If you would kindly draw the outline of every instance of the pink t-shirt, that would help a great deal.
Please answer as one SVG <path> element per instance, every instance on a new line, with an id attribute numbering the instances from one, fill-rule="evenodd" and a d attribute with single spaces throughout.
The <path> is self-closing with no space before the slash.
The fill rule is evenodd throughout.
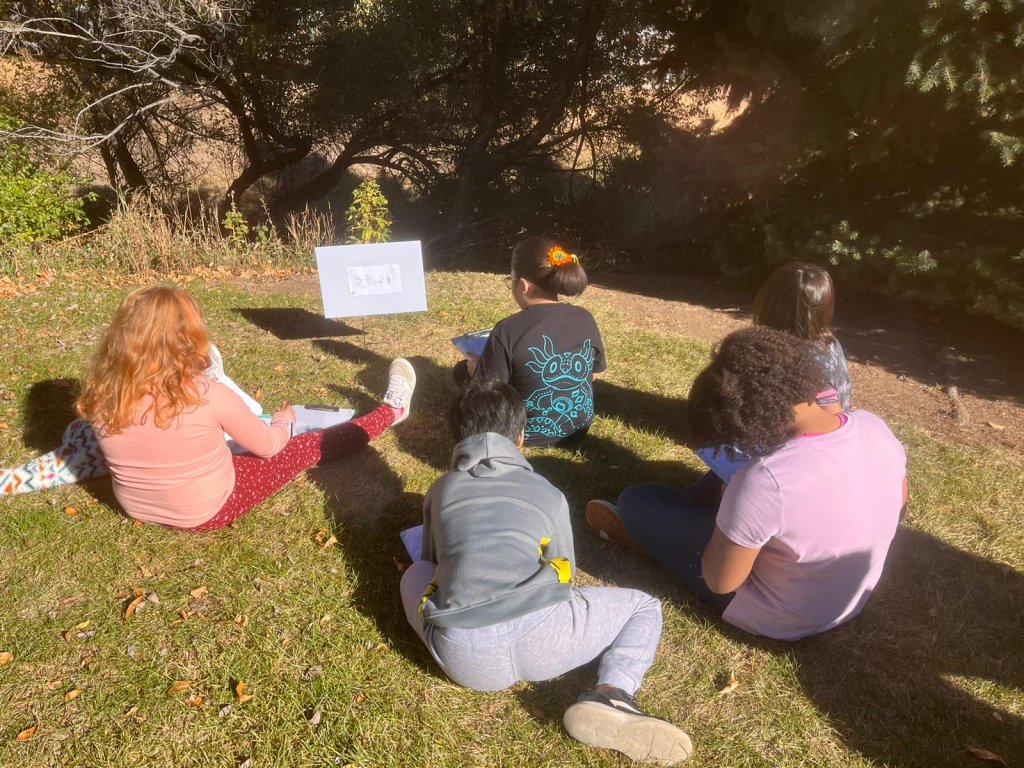
<path id="1" fill-rule="evenodd" d="M 280 451 L 289 440 L 290 426 L 285 420 L 268 425 L 252 413 L 238 396 L 223 384 L 203 378 L 200 385 L 205 402 L 180 414 L 166 430 L 155 427 L 152 414 L 140 417 L 152 403 L 149 397 L 140 404 L 139 417 L 125 432 L 105 436 L 101 427 L 98 431 L 101 448 L 110 468 L 115 496 L 127 514 L 136 519 L 181 528 L 198 526 L 212 518 L 221 507 L 234 488 L 235 476 L 231 453 L 223 437 L 225 432 L 246 449 L 260 457 L 269 457 Z"/>
<path id="2" fill-rule="evenodd" d="M 905 450 L 883 421 L 873 414 L 859 409 L 836 431 L 791 440 L 765 457 L 754 459 L 742 468 L 728 485 L 715 523 L 730 541 L 747 548 L 761 548 L 750 574 L 722 615 L 727 621 L 747 631 L 778 639 L 791 640 L 826 631 L 860 613 L 879 578 L 899 520 L 906 467 Z"/>

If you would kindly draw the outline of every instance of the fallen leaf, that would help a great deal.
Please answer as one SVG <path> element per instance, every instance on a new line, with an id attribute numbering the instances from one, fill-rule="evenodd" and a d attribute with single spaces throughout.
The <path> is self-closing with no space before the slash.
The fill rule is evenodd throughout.
<path id="1" fill-rule="evenodd" d="M 232 704 L 226 704 L 218 710 L 218 717 L 222 718 L 226 716 L 231 712 L 232 708 Z"/>
<path id="2" fill-rule="evenodd" d="M 322 674 L 323 670 L 322 665 L 312 665 L 306 669 L 303 676 L 305 680 L 310 680 L 314 679 Z"/>
<path id="3" fill-rule="evenodd" d="M 144 595 L 135 598 L 131 601 L 125 611 L 125 618 L 131 618 L 139 608 L 140 605 L 145 599 Z"/>
<path id="4" fill-rule="evenodd" d="M 138 710 L 138 706 L 136 705 L 130 708 L 125 714 L 125 716 L 131 716 L 135 714 Z"/>
<path id="5" fill-rule="evenodd" d="M 75 594 L 62 597 L 58 599 L 58 604 L 63 607 L 76 603 L 85 599 L 85 596 L 81 594 Z"/>
<path id="6" fill-rule="evenodd" d="M 313 536 L 316 543 L 322 546 L 327 536 L 328 532 L 325 530 L 320 530 Z"/>
<path id="7" fill-rule="evenodd" d="M 80 689 L 75 688 L 71 690 L 64 694 L 64 702 L 67 703 L 72 701 L 78 698 L 81 693 Z"/>
<path id="8" fill-rule="evenodd" d="M 354 702 L 355 706 L 361 706 L 366 700 L 366 696 L 361 692 L 356 695 Z"/>
<path id="9" fill-rule="evenodd" d="M 133 527 L 140 527 L 143 525 L 143 521 L 139 520 L 134 520 L 133 523 Z"/>
<path id="10" fill-rule="evenodd" d="M 264 394 L 261 387 L 257 387 L 257 388 L 252 394 L 252 398 L 258 402 L 262 402 L 264 398 Z"/>
<path id="11" fill-rule="evenodd" d="M 285 366 L 283 364 L 279 364 L 274 367 L 275 372 L 282 372 L 285 370 Z"/>
<path id="12" fill-rule="evenodd" d="M 191 695 L 185 699 L 185 703 L 190 706 L 197 708 L 201 708 L 203 705 L 205 700 L 202 694 L 195 693 Z"/>
<path id="13" fill-rule="evenodd" d="M 243 704 L 252 699 L 253 695 L 244 693 L 245 685 L 246 685 L 243 681 L 239 681 L 234 690 L 240 704 Z"/>
<path id="14" fill-rule="evenodd" d="M 253 768 L 254 762 L 252 758 L 249 758 L 244 761 L 238 765 L 238 768 Z"/>
<path id="15" fill-rule="evenodd" d="M 240 626 L 240 627 L 245 628 L 249 625 L 249 617 L 244 614 L 237 614 L 234 618 L 234 623 Z"/>
<path id="16" fill-rule="evenodd" d="M 62 636 L 64 640 L 69 642 L 70 641 L 74 638 L 74 634 L 70 630 L 63 633 L 62 632 Z"/>
<path id="17" fill-rule="evenodd" d="M 332 535 L 322 544 L 322 549 L 338 543 L 338 540 L 336 536 Z"/>
<path id="18" fill-rule="evenodd" d="M 91 620 L 85 620 L 75 625 L 74 629 L 79 630 L 85 630 L 89 628 L 91 624 Z"/>
<path id="19" fill-rule="evenodd" d="M 80 668 L 88 668 L 94 660 L 94 655 L 85 655 L 80 662 Z"/>
<path id="20" fill-rule="evenodd" d="M 737 689 L 739 685 L 738 681 L 734 673 L 730 673 L 728 683 L 723 688 L 718 691 L 718 696 L 722 696 L 731 693 Z"/>
<path id="21" fill-rule="evenodd" d="M 57 688 L 64 686 L 64 681 L 60 679 L 56 680 L 50 681 L 45 682 L 42 686 L 44 690 L 51 691 Z"/>
<path id="22" fill-rule="evenodd" d="M 39 728 L 39 721 L 36 719 L 36 723 L 32 726 L 23 730 L 17 734 L 16 739 L 18 741 L 26 741 L 32 739 L 36 734 Z"/>
<path id="23" fill-rule="evenodd" d="M 389 646 L 385 643 L 381 642 L 383 643 L 379 643 L 375 646 L 375 650 L 380 651 L 387 651 L 389 650 Z"/>
<path id="24" fill-rule="evenodd" d="M 0 652 L 0 666 L 2 666 L 13 661 L 14 657 L 13 653 L 8 651 Z"/>
<path id="25" fill-rule="evenodd" d="M 79 514 L 79 510 L 72 506 L 66 506 L 64 511 L 66 515 L 70 516 L 74 516 Z"/>
<path id="26" fill-rule="evenodd" d="M 180 692 L 189 688 L 192 684 L 192 680 L 177 680 L 167 689 L 166 694 L 172 696 Z"/>
<path id="27" fill-rule="evenodd" d="M 329 612 L 321 618 L 318 623 L 321 628 L 331 622 L 333 617 Z"/>
<path id="28" fill-rule="evenodd" d="M 199 599 L 203 597 L 208 594 L 208 588 L 204 586 L 201 586 L 191 590 L 189 594 L 195 599 Z"/>
<path id="29" fill-rule="evenodd" d="M 319 708 L 313 714 L 308 717 L 308 721 L 311 725 L 316 726 L 321 722 L 323 712 Z"/>
<path id="30" fill-rule="evenodd" d="M 1002 431 L 1006 429 L 1005 425 L 998 423 L 989 421 L 986 422 L 989 427 L 997 431 Z"/>
<path id="31" fill-rule="evenodd" d="M 997 762 L 1005 766 L 1006 764 L 1004 760 L 998 755 L 986 749 L 976 747 L 968 745 L 966 748 L 970 753 L 983 760 L 992 761 Z"/>

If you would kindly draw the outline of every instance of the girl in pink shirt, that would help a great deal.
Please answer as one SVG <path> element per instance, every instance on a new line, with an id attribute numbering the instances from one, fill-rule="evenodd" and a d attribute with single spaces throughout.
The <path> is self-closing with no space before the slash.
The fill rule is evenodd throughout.
<path id="1" fill-rule="evenodd" d="M 709 366 L 695 379 L 688 402 L 691 438 L 699 445 L 718 445 L 753 456 L 724 488 L 711 473 L 684 493 L 654 482 L 624 489 L 616 505 L 596 499 L 587 504 L 586 516 L 591 525 L 608 537 L 644 550 L 671 570 L 708 602 L 722 610 L 724 620 L 752 633 L 788 641 L 825 631 L 860 613 L 878 581 L 906 499 L 906 459 L 903 447 L 880 418 L 861 409 L 847 414 L 830 412 L 815 401 L 823 380 L 812 346 L 781 331 L 754 327 L 726 337 Z"/>
<path id="2" fill-rule="evenodd" d="M 296 414 L 287 404 L 274 413 L 269 425 L 253 414 L 234 391 L 203 374 L 211 365 L 211 345 L 199 304 L 185 291 L 162 285 L 135 291 L 123 301 L 99 343 L 77 405 L 78 413 L 92 422 L 111 473 L 115 496 L 129 517 L 174 528 L 202 531 L 226 526 L 241 517 L 307 468 L 349 455 L 408 415 L 416 376 L 410 364 L 401 358 L 391 364 L 389 388 L 382 405 L 367 415 L 325 430 L 290 437 Z M 225 432 L 250 453 L 233 456 L 224 438 Z"/>

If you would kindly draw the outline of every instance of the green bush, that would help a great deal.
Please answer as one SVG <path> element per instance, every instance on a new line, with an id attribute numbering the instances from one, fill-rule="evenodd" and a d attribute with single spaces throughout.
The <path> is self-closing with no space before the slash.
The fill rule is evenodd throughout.
<path id="1" fill-rule="evenodd" d="M 74 231 L 86 222 L 84 211 L 84 199 L 73 194 L 71 188 L 78 180 L 66 171 L 48 170 L 33 162 L 27 148 L 17 143 L 9 143 L 0 153 L 0 243 L 9 241 L 32 242 L 58 239 Z M 0 130 L 11 130 L 13 122 L 0 114 Z"/>

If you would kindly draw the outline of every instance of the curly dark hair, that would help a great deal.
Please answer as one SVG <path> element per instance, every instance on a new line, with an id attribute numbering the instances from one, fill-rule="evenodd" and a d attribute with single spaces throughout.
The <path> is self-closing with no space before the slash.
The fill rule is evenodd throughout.
<path id="1" fill-rule="evenodd" d="M 768 453 L 792 436 L 793 408 L 796 404 L 812 402 L 826 385 L 811 342 L 797 339 L 789 333 L 762 327 L 754 327 L 732 333 L 724 339 L 707 368 L 698 375 L 689 393 L 688 418 L 691 439 L 699 446 L 727 446 L 727 452 L 735 448 L 752 455 Z"/>

